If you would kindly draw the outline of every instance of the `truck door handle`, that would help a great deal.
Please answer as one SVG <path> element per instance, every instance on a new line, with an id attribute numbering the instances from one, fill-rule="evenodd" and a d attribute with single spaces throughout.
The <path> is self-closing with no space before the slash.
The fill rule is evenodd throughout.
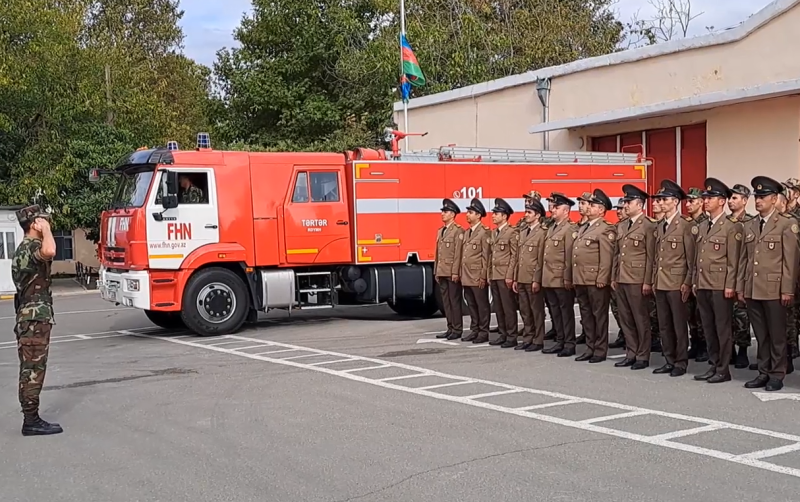
<path id="1" fill-rule="evenodd" d="M 347 225 L 349 224 L 348 221 L 342 220 L 338 220 L 337 223 L 337 225 Z"/>
<path id="2" fill-rule="evenodd" d="M 206 224 L 205 227 L 207 229 L 217 229 L 218 227 L 217 225 L 211 224 Z"/>

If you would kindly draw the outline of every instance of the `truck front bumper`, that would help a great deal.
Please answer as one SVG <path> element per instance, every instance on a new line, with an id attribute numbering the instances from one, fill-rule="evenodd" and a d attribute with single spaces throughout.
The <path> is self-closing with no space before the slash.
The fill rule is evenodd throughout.
<path id="1" fill-rule="evenodd" d="M 102 267 L 99 271 L 98 289 L 102 300 L 121 305 L 146 310 L 151 310 L 149 273 L 145 271 L 111 272 Z"/>

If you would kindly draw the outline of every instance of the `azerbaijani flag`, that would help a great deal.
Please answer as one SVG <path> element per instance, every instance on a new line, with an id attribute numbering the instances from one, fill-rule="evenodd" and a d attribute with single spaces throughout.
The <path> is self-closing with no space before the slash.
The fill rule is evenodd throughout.
<path id="1" fill-rule="evenodd" d="M 411 92 L 411 86 L 419 87 L 425 85 L 426 81 L 423 73 L 411 46 L 407 40 L 405 34 L 401 34 L 400 38 L 402 54 L 402 68 L 403 74 L 401 78 L 401 91 L 404 101 L 407 101 Z"/>

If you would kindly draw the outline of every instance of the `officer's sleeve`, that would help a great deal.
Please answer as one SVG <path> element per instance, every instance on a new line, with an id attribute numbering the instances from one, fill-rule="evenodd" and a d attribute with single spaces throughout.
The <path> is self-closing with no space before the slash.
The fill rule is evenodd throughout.
<path id="1" fill-rule="evenodd" d="M 533 281 L 541 285 L 542 281 L 544 261 L 544 250 L 546 242 L 546 231 L 539 239 L 538 253 L 537 262 L 538 266 L 535 268 Z"/>
<path id="2" fill-rule="evenodd" d="M 577 227 L 574 223 L 570 223 L 568 227 L 565 231 L 564 247 L 565 259 L 565 266 L 563 278 L 565 282 L 572 282 L 573 278 L 572 268 L 573 268 L 573 257 L 572 249 L 574 244 L 574 240 L 577 233 Z"/>
<path id="3" fill-rule="evenodd" d="M 696 257 L 696 251 L 697 245 L 695 236 L 692 232 L 693 225 L 695 224 L 687 222 L 684 226 L 684 249 L 687 265 L 687 271 L 683 283 L 684 285 L 691 286 L 696 265 L 695 261 Z"/>
<path id="4" fill-rule="evenodd" d="M 739 257 L 741 253 L 743 236 L 743 228 L 742 224 L 737 222 L 732 225 L 728 232 L 727 239 L 727 272 L 725 284 L 725 288 L 735 290 L 737 285 L 738 275 Z"/>
<path id="5" fill-rule="evenodd" d="M 597 282 L 609 285 L 611 281 L 613 268 L 614 254 L 616 246 L 616 239 L 617 235 L 614 227 L 609 225 L 608 229 L 604 232 L 599 243 L 599 266 L 597 278 Z"/>
<path id="6" fill-rule="evenodd" d="M 479 279 L 485 279 L 488 283 L 488 272 L 490 263 L 491 255 L 491 249 L 489 236 L 489 232 L 485 232 L 480 238 L 481 246 L 481 270 L 480 274 Z"/>
<path id="7" fill-rule="evenodd" d="M 463 253 L 464 236 L 465 232 L 463 228 L 457 226 L 457 231 L 453 263 L 453 268 L 451 274 L 459 276 L 461 275 L 461 268 Z"/>
<path id="8" fill-rule="evenodd" d="M 736 285 L 736 290 L 737 294 L 744 294 L 748 259 L 749 259 L 748 255 L 749 249 L 746 240 L 749 231 L 749 222 L 743 226 L 742 242 L 738 259 L 738 263 Z"/>
<path id="9" fill-rule="evenodd" d="M 46 258 L 41 255 L 42 242 L 37 239 L 30 241 L 27 252 L 31 258 L 32 263 L 29 265 L 37 265 L 51 260 L 51 259 Z M 36 267 L 26 267 L 32 269 Z"/>
<path id="10" fill-rule="evenodd" d="M 783 253 L 781 283 L 781 294 L 791 295 L 795 294 L 795 286 L 797 282 L 798 274 L 798 260 L 800 257 L 798 239 L 798 223 L 793 219 L 786 219 L 782 231 L 782 239 Z"/>
<path id="11" fill-rule="evenodd" d="M 617 232 L 617 239 L 615 239 L 612 260 L 612 265 L 611 282 L 618 282 L 619 274 L 619 252 L 620 250 L 618 237 L 619 239 L 619 223 L 614 227 Z"/>
<path id="12" fill-rule="evenodd" d="M 657 240 L 656 235 L 657 233 L 656 224 L 653 224 L 651 228 L 645 230 L 645 241 L 646 253 L 645 270 L 644 283 L 651 286 L 654 284 L 655 280 L 654 276 L 656 271 L 656 266 L 657 260 L 656 256 L 657 252 Z"/>
<path id="13" fill-rule="evenodd" d="M 513 280 L 516 274 L 516 270 L 518 258 L 519 244 L 520 235 L 518 231 L 514 231 L 512 236 L 510 240 L 510 252 L 509 257 L 510 261 L 508 269 L 505 278 Z"/>
<path id="14" fill-rule="evenodd" d="M 433 266 L 434 270 L 434 278 L 436 275 L 436 269 L 439 262 L 439 242 L 442 237 L 443 232 L 440 228 L 438 231 L 437 229 L 435 244 L 434 262 Z"/>

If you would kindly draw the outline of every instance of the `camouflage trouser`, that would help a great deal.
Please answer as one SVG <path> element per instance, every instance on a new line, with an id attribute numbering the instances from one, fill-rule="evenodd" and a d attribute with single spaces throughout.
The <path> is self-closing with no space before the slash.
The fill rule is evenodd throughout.
<path id="1" fill-rule="evenodd" d="M 619 316 L 619 312 L 616 298 L 616 294 L 612 293 L 611 297 L 610 306 L 611 311 L 614 318 L 618 327 L 620 334 L 622 330 Z"/>
<path id="2" fill-rule="evenodd" d="M 702 343 L 705 339 L 704 338 L 697 299 L 694 294 L 690 294 L 688 303 L 689 315 L 689 328 L 691 344 L 693 346 L 698 342 Z"/>
<path id="3" fill-rule="evenodd" d="M 649 308 L 650 321 L 651 325 L 651 334 L 653 342 L 660 340 L 660 330 L 658 321 L 657 310 L 654 291 L 648 298 Z"/>
<path id="4" fill-rule="evenodd" d="M 738 301 L 734 303 L 733 318 L 733 332 L 734 342 L 737 347 L 747 347 L 751 346 L 751 340 L 750 325 L 746 307 L 742 306 Z"/>
<path id="5" fill-rule="evenodd" d="M 36 415 L 39 410 L 39 398 L 43 385 L 46 372 L 51 330 L 52 325 L 48 322 L 36 321 L 23 321 L 16 325 L 15 330 L 18 347 L 18 354 L 20 362 L 19 381 L 19 399 L 23 413 L 27 415 Z"/>

